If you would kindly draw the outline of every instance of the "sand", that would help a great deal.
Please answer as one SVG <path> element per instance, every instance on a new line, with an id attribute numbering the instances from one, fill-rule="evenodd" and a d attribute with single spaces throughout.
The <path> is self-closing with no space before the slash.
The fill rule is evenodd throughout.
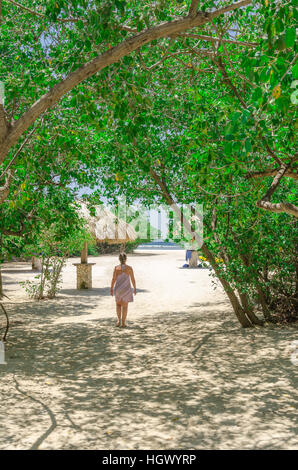
<path id="1" fill-rule="evenodd" d="M 114 300 L 110 295 L 110 280 L 116 260 L 115 256 L 107 255 L 88 260 L 96 263 L 93 270 L 93 289 L 89 291 L 76 291 L 74 259 L 70 259 L 63 273 L 63 288 L 56 300 L 31 301 L 17 282 L 35 277 L 29 263 L 8 263 L 3 266 L 4 291 L 11 298 L 4 301 L 12 323 L 6 347 L 7 365 L 0 365 L 1 396 L 0 407 L 0 449 L 298 449 L 296 422 L 297 418 L 297 367 L 291 362 L 289 350 L 292 341 L 298 339 L 297 328 L 269 326 L 264 328 L 241 329 L 221 288 L 215 287 L 208 269 L 189 270 L 180 268 L 184 262 L 184 251 L 140 251 L 130 256 L 128 262 L 135 270 L 138 292 L 128 311 L 128 329 L 115 328 L 116 320 Z"/>

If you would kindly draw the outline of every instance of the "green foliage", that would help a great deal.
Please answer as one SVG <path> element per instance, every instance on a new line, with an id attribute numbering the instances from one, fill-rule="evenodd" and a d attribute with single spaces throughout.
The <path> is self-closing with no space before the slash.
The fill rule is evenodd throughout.
<path id="1" fill-rule="evenodd" d="M 55 222 L 49 227 L 43 227 L 34 246 L 28 244 L 25 248 L 23 254 L 29 257 L 38 257 L 41 262 L 41 272 L 35 277 L 35 281 L 26 281 L 21 283 L 31 298 L 39 300 L 46 298 L 54 298 L 58 292 L 62 281 L 61 276 L 63 268 L 70 253 L 77 250 L 82 247 L 84 240 L 88 237 L 83 228 L 77 227 L 70 232 L 65 233 L 63 226 L 65 222 L 60 220 Z"/>
<path id="2" fill-rule="evenodd" d="M 26 281 L 20 282 L 20 285 L 25 288 L 26 291 L 30 298 L 37 300 L 41 300 L 45 298 L 54 298 L 59 291 L 60 286 L 62 282 L 61 276 L 62 270 L 65 265 L 66 261 L 66 256 L 57 256 L 45 255 L 43 254 L 41 258 L 41 273 L 35 276 L 35 281 Z"/>
<path id="3" fill-rule="evenodd" d="M 121 250 L 123 250 L 127 253 L 131 253 L 137 248 L 141 241 L 137 240 L 132 242 L 127 242 L 123 245 L 124 244 L 119 244 L 97 243 L 96 246 L 96 253 L 97 255 L 106 254 L 119 254 Z"/>
<path id="4" fill-rule="evenodd" d="M 78 190 L 87 187 L 95 192 L 85 197 L 95 200 L 106 198 L 112 203 L 124 193 L 129 203 L 140 201 L 147 205 L 166 201 L 165 197 L 152 177 L 152 170 L 159 175 L 172 198 L 179 203 L 204 203 L 204 239 L 214 256 L 226 262 L 218 264 L 217 276 L 224 278 L 238 297 L 244 294 L 250 306 L 258 308 L 263 294 L 267 308 L 279 318 L 294 319 L 297 300 L 296 275 L 296 224 L 289 215 L 268 213 L 256 207 L 256 202 L 265 195 L 273 177 L 250 178 L 252 173 L 275 169 L 282 164 L 291 164 L 292 172 L 298 172 L 295 160 L 297 109 L 294 98 L 297 77 L 296 40 L 297 11 L 293 2 L 254 1 L 252 5 L 221 16 L 180 36 L 155 40 L 89 78 L 68 93 L 53 110 L 46 113 L 14 165 L 14 177 L 7 203 L 0 206 L 1 258 L 23 252 L 26 245 L 36 243 L 44 229 L 60 219 L 57 238 L 64 241 L 79 223 L 72 205 Z M 141 2 L 81 0 L 52 2 L 26 1 L 22 4 L 45 16 L 38 16 L 4 1 L 1 47 L 1 78 L 5 83 L 6 113 L 16 119 L 44 93 L 72 70 L 122 41 L 137 31 L 187 14 L 190 2 L 182 1 Z M 296 180 L 284 176 L 272 198 L 273 202 L 285 201 L 295 203 Z M 201 1 L 199 8 L 205 12 L 214 8 L 214 1 Z M 22 239 L 5 235 L 5 231 L 18 232 L 25 228 Z M 1 173 L 13 156 L 13 151 L 0 168 Z M 205 36 L 220 38 L 222 42 L 207 40 Z M 77 21 L 62 21 L 71 18 Z"/>

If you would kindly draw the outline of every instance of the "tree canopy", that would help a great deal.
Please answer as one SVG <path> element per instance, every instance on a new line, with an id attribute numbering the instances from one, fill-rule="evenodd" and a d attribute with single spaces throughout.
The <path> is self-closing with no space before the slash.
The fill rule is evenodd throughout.
<path id="1" fill-rule="evenodd" d="M 278 311 L 285 319 L 294 319 L 297 305 L 297 255 L 295 248 L 298 209 L 296 205 L 297 156 L 295 144 L 298 75 L 296 34 L 297 10 L 293 1 L 248 0 L 238 1 L 103 1 L 21 1 L 4 0 L 1 13 L 1 79 L 4 85 L 4 101 L 0 108 L 0 202 L 2 246 L 10 247 L 11 236 L 38 233 L 39 220 L 51 220 L 51 214 L 67 214 L 66 220 L 73 220 L 70 207 L 78 188 L 88 186 L 93 190 L 92 200 L 105 196 L 113 203 L 117 195 L 125 194 L 128 201 L 141 200 L 147 204 L 159 201 L 174 205 L 179 213 L 181 203 L 204 203 L 204 242 L 202 250 L 221 282 L 242 325 L 249 326 L 264 321 L 254 314 L 256 302 L 260 304 L 265 320 L 271 321 Z"/>

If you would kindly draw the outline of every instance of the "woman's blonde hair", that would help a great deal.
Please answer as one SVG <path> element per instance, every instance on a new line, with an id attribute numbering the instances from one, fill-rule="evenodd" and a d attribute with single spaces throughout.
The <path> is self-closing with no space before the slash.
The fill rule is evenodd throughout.
<path id="1" fill-rule="evenodd" d="M 125 264 L 127 257 L 128 256 L 124 253 L 120 253 L 119 258 L 119 260 L 121 264 Z"/>

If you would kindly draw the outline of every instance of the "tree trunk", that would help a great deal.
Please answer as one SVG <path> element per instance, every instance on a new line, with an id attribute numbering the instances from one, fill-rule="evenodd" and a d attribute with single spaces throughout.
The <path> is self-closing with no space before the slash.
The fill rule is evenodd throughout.
<path id="1" fill-rule="evenodd" d="M 204 255 L 210 263 L 215 272 L 225 291 L 228 297 L 233 308 L 234 312 L 242 327 L 251 327 L 252 323 L 248 317 L 246 316 L 245 312 L 233 290 L 228 281 L 226 281 L 220 272 L 214 257 L 205 244 L 203 244 L 201 249 Z"/>
<path id="2" fill-rule="evenodd" d="M 2 279 L 1 266 L 0 269 L 0 299 L 2 299 L 3 295 L 3 288 Z"/>
<path id="3" fill-rule="evenodd" d="M 173 199 L 169 192 L 165 183 L 151 167 L 150 169 L 150 173 L 154 180 L 160 188 L 165 199 L 171 208 L 177 215 L 179 220 L 182 220 L 183 225 L 190 235 L 194 236 L 197 243 L 204 255 L 211 265 L 214 270 L 226 293 L 228 297 L 233 308 L 234 312 L 242 327 L 251 327 L 252 325 L 251 321 L 247 318 L 243 309 L 240 304 L 238 299 L 229 283 L 221 274 L 214 257 L 205 244 L 199 234 L 193 231 L 191 225 L 188 220 L 186 220 L 182 212 L 178 206 Z"/>
<path id="4" fill-rule="evenodd" d="M 216 229 L 217 225 L 216 204 L 216 200 L 212 211 L 212 215 L 211 228 L 215 241 L 219 247 L 219 252 L 221 257 L 224 261 L 225 265 L 228 266 L 230 262 L 230 257 L 224 245 L 222 245 L 219 238 Z M 252 324 L 260 324 L 258 318 L 255 316 L 250 307 L 246 295 L 239 292 L 238 289 L 238 295 L 241 301 L 241 306 L 246 315 Z M 227 229 L 226 238 L 228 234 L 228 230 Z M 235 275 L 235 279 L 237 283 L 237 278 Z"/>
<path id="5" fill-rule="evenodd" d="M 82 264 L 86 264 L 88 261 L 88 242 L 85 241 L 84 244 L 83 248 L 81 252 L 81 262 Z"/>
<path id="6" fill-rule="evenodd" d="M 217 277 L 221 283 L 228 297 L 233 308 L 235 314 L 242 327 L 251 327 L 252 323 L 246 315 L 244 310 L 241 305 L 233 289 L 229 283 L 224 277 L 221 273 L 214 256 L 208 248 L 204 242 L 200 249 L 213 268 Z M 182 214 L 184 228 L 192 235 L 194 234 L 196 240 L 199 245 L 202 243 L 200 236 L 192 231 L 192 227 Z M 178 206 L 174 202 L 171 206 L 176 213 L 181 216 L 181 212 Z"/>
<path id="7" fill-rule="evenodd" d="M 264 317 L 266 321 L 272 321 L 272 318 L 269 310 L 267 306 L 267 304 L 264 293 L 257 275 L 252 275 L 252 278 L 255 284 L 256 289 L 258 294 L 258 299 L 261 305 Z M 240 249 L 238 241 L 237 241 L 234 233 L 232 230 L 232 234 L 234 242 L 238 249 L 239 256 L 243 263 L 246 267 L 250 267 L 251 265 L 250 261 L 250 257 L 248 254 L 244 255 L 243 254 Z M 254 314 L 255 318 L 257 318 Z"/>
<path id="8" fill-rule="evenodd" d="M 295 269 L 296 273 L 295 286 L 295 295 L 294 293 L 295 298 L 298 298 L 298 264 L 296 261 L 296 271 Z M 297 260 L 297 257 L 296 258 Z"/>
<path id="9" fill-rule="evenodd" d="M 248 300 L 247 295 L 238 291 L 238 292 L 241 302 L 243 309 L 245 312 L 246 316 L 250 319 L 251 323 L 257 325 L 261 326 L 264 325 L 264 321 L 258 318 L 255 314 L 252 307 L 249 304 Z"/>
<path id="10" fill-rule="evenodd" d="M 272 319 L 271 314 L 267 306 L 267 303 L 262 289 L 259 284 L 257 284 L 257 289 L 259 302 L 260 302 L 265 320 L 269 322 L 272 322 Z M 256 281 L 258 282 L 258 280 Z"/>
<path id="11" fill-rule="evenodd" d="M 266 283 L 267 282 L 269 281 L 268 274 L 268 265 L 267 262 L 263 268 L 263 277 Z"/>
<path id="12" fill-rule="evenodd" d="M 221 283 L 228 297 L 233 308 L 235 314 L 242 327 L 251 327 L 252 323 L 246 315 L 244 310 L 241 305 L 234 291 L 228 281 L 224 277 L 221 273 L 220 270 L 212 253 L 208 248 L 204 242 L 200 249 L 211 265 L 214 270 L 217 277 Z M 188 221 L 183 217 L 183 224 L 189 234 L 193 235 L 192 227 Z M 177 214 L 181 213 L 180 209 L 176 204 L 172 204 L 172 207 Z M 201 245 L 201 239 L 197 233 L 194 234 L 195 238 L 198 244 Z"/>

